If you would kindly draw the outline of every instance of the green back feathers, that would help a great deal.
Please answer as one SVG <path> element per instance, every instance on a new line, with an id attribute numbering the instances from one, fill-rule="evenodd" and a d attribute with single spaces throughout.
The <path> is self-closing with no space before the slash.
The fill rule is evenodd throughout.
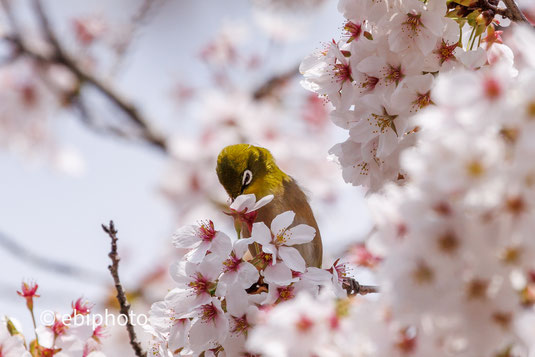
<path id="1" fill-rule="evenodd" d="M 238 144 L 225 147 L 218 156 L 216 171 L 220 182 L 229 195 L 233 199 L 242 194 L 254 193 L 258 199 L 269 194 L 276 194 L 283 189 L 283 182 L 291 179 L 287 175 L 278 168 L 272 155 L 267 149 L 246 144 Z M 252 173 L 252 178 L 247 185 L 243 185 L 243 176 L 247 169 Z"/>

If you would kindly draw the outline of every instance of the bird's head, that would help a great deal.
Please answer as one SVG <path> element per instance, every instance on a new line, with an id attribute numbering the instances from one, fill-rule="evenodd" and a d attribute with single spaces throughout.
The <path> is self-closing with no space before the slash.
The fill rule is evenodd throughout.
<path id="1" fill-rule="evenodd" d="M 283 189 L 283 182 L 291 178 L 278 168 L 272 155 L 267 149 L 246 144 L 236 144 L 224 148 L 218 156 L 216 170 L 220 182 L 228 194 L 233 199 L 242 194 L 255 193 L 257 200 L 269 194 L 274 194 Z"/>

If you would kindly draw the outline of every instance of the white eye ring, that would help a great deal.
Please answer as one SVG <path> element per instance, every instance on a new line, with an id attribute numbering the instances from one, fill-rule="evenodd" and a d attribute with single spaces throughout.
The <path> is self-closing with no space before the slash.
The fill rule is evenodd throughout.
<path id="1" fill-rule="evenodd" d="M 246 186 L 250 184 L 253 178 L 253 175 L 251 171 L 249 170 L 245 170 L 243 174 L 242 181 L 242 187 Z"/>

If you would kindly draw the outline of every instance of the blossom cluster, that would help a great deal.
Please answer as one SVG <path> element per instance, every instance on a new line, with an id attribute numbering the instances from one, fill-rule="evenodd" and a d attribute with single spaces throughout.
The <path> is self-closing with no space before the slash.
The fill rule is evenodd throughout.
<path id="1" fill-rule="evenodd" d="M 463 69 L 440 75 L 430 100 L 437 104 L 414 118 L 420 129 L 418 144 L 401 154 L 401 167 L 409 175 L 404 186 L 389 183 L 382 192 L 369 196 L 376 228 L 367 245 L 369 251 L 380 258 L 376 269 L 381 291 L 378 300 L 355 299 L 348 304 L 342 322 L 333 328 L 325 317 L 337 308 L 332 300 L 315 300 L 305 296 L 271 310 L 265 320 L 251 332 L 251 347 L 267 356 L 341 355 L 346 356 L 532 356 L 535 345 L 534 323 L 535 319 L 535 246 L 532 235 L 535 218 L 534 178 L 535 94 L 532 87 L 535 76 L 535 33 L 528 27 L 515 29 L 511 45 L 515 50 L 515 67 L 503 60 L 476 71 Z M 307 328 L 303 329 L 296 316 L 301 309 L 307 310 Z"/>
<path id="2" fill-rule="evenodd" d="M 273 196 L 265 196 L 257 202 L 253 194 L 238 196 L 231 205 L 229 214 L 233 216 L 238 225 L 245 227 L 244 232 L 251 232 L 250 237 L 233 240 L 223 232 L 216 230 L 213 221 L 208 221 L 179 229 L 174 236 L 174 245 L 181 249 L 187 248 L 188 252 L 171 266 L 171 274 L 177 286 L 167 294 L 164 300 L 153 304 L 150 314 L 150 325 L 146 328 L 154 337 L 152 351 L 153 355 L 168 356 L 193 356 L 204 355 L 237 356 L 247 352 L 246 342 L 250 329 L 261 319 L 263 314 L 277 304 L 293 299 L 302 290 L 316 297 L 320 290 L 329 291 L 336 296 L 348 296 L 342 285 L 345 276 L 344 265 L 337 264 L 329 269 L 307 267 L 304 259 L 294 246 L 312 241 L 315 235 L 315 228 L 303 224 L 293 225 L 295 214 L 291 211 L 284 212 L 274 218 L 269 227 L 263 222 L 255 222 L 257 210 L 270 202 Z"/>
<path id="3" fill-rule="evenodd" d="M 299 68 L 304 77 L 302 83 L 304 87 L 326 98 L 335 108 L 331 115 L 332 122 L 349 131 L 349 137 L 345 142 L 335 145 L 331 150 L 341 164 L 345 181 L 377 190 L 387 181 L 403 181 L 407 175 L 399 166 L 399 154 L 403 149 L 414 145 L 418 129 L 410 120 L 415 113 L 434 103 L 430 97 L 437 74 L 460 68 L 476 69 L 505 56 L 512 62 L 512 53 L 502 42 L 499 36 L 500 32 L 493 30 L 492 19 L 478 19 L 479 22 L 451 18 L 459 15 L 448 10 L 446 1 L 440 0 L 421 1 L 417 0 L 340 0 L 339 9 L 346 19 L 343 38 L 337 42 L 333 41 L 323 50 L 306 57 Z"/>
<path id="4" fill-rule="evenodd" d="M 50 356 L 65 357 L 106 357 L 101 351 L 101 341 L 105 334 L 105 330 L 102 325 L 94 326 L 88 323 L 73 324 L 69 323 L 82 317 L 87 317 L 91 312 L 92 306 L 86 301 L 80 298 L 72 303 L 72 311 L 70 315 L 62 316 L 49 311 L 52 315 L 41 315 L 41 322 L 46 325 L 37 325 L 34 308 L 34 299 L 40 297 L 37 293 L 38 287 L 37 283 L 29 283 L 23 282 L 21 291 L 17 291 L 18 295 L 26 300 L 26 305 L 31 314 L 35 330 L 35 339 L 30 341 L 25 338 L 19 323 L 14 319 L 3 316 L 0 320 L 0 357 L 46 357 Z"/>

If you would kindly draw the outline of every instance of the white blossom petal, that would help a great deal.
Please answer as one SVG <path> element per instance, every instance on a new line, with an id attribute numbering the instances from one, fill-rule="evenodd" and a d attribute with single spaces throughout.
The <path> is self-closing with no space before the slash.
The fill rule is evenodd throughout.
<path id="1" fill-rule="evenodd" d="M 297 249 L 290 247 L 281 246 L 279 249 L 279 255 L 283 262 L 291 269 L 298 272 L 304 272 L 306 268 L 306 264 L 305 261 Z"/>
<path id="2" fill-rule="evenodd" d="M 278 215 L 272 220 L 271 225 L 271 232 L 275 235 L 279 234 L 286 229 L 291 225 L 295 217 L 295 213 L 292 211 L 287 211 Z"/>
<path id="3" fill-rule="evenodd" d="M 292 280 L 292 273 L 290 269 L 284 263 L 280 262 L 277 264 L 268 266 L 264 271 L 264 280 L 269 283 L 272 283 L 280 285 L 285 285 L 289 284 Z"/>

